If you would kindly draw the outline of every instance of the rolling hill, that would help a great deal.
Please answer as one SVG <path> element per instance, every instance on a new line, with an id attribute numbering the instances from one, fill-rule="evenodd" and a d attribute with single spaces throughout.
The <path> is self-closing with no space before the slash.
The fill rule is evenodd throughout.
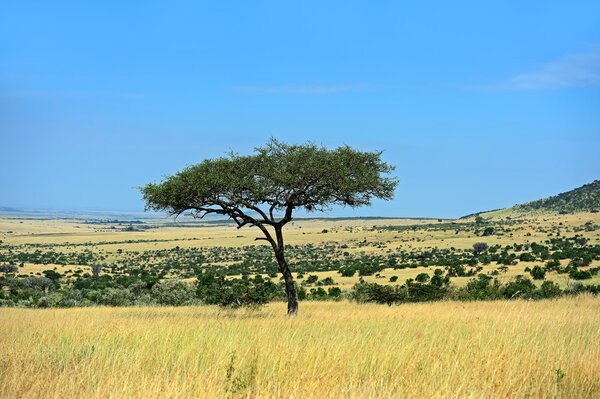
<path id="1" fill-rule="evenodd" d="M 580 187 L 554 196 L 525 203 L 516 205 L 512 207 L 469 215 L 463 218 L 478 215 L 489 217 L 498 216 L 508 216 L 512 214 L 535 213 L 545 214 L 546 213 L 560 213 L 562 214 L 584 212 L 598 212 L 600 209 L 600 179 Z"/>

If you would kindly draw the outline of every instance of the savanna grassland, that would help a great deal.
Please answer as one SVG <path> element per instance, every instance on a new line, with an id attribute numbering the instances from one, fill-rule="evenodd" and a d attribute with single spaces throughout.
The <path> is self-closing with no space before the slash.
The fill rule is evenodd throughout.
<path id="1" fill-rule="evenodd" d="M 0 397 L 14 398 L 53 397 L 125 398 L 134 397 L 459 397 L 600 397 L 600 300 L 594 293 L 599 283 L 600 216 L 592 211 L 572 214 L 515 214 L 454 220 L 420 219 L 296 219 L 286 231 L 287 254 L 299 286 L 305 291 L 298 318 L 287 318 L 270 248 L 254 241 L 257 232 L 220 221 L 120 220 L 5 217 L 0 220 L 0 257 L 3 306 L 0 310 Z M 210 289 L 233 292 L 237 287 L 260 289 L 270 302 L 261 307 L 206 305 L 215 294 Z M 369 284 L 392 287 L 395 296 L 388 306 L 371 302 L 387 302 L 361 292 Z M 542 279 L 533 277 L 532 270 L 537 266 L 545 273 Z M 475 252 L 474 243 L 485 243 L 488 248 Z M 187 300 L 180 301 L 170 293 L 181 293 Z M 176 280 L 181 286 L 167 285 Z"/>
<path id="2" fill-rule="evenodd" d="M 410 304 L 390 307 L 373 304 L 358 305 L 345 302 L 304 302 L 299 317 L 288 319 L 282 302 L 270 304 L 259 310 L 218 308 L 214 306 L 146 308 L 3 309 L 0 313 L 3 328 L 0 337 L 0 396 L 8 398 L 67 397 L 89 398 L 208 397 L 345 397 L 433 398 L 492 397 L 512 398 L 533 397 L 596 398 L 600 393 L 600 301 L 591 295 L 542 301 L 450 302 Z"/>
<path id="3" fill-rule="evenodd" d="M 422 273 L 432 274 L 437 269 L 452 266 L 453 257 L 462 258 L 463 272 L 453 273 L 452 284 L 463 287 L 477 273 L 493 274 L 501 283 L 519 275 L 529 275 L 527 270 L 537 266 L 544 267 L 559 248 L 550 248 L 556 240 L 569 240 L 572 247 L 594 248 L 600 244 L 600 213 L 583 212 L 574 214 L 528 214 L 486 218 L 478 223 L 474 217 L 458 220 L 422 219 L 297 219 L 286 228 L 287 257 L 299 283 L 311 273 L 321 280 L 330 276 L 335 282 L 322 287 L 336 286 L 347 290 L 360 281 L 388 284 L 391 277 L 398 276 L 397 285 Z M 233 224 L 222 221 L 194 222 L 184 219 L 177 222 L 168 219 L 137 221 L 126 220 L 76 219 L 51 220 L 41 219 L 0 218 L 0 263 L 12 263 L 18 267 L 15 274 L 23 277 L 41 276 L 44 270 L 55 270 L 67 282 L 90 273 L 93 264 L 102 265 L 102 273 L 113 276 L 130 274 L 131 270 L 140 270 L 164 278 L 194 279 L 198 270 L 219 272 L 231 278 L 246 274 L 267 276 L 278 271 L 270 247 L 254 240 L 258 232 L 248 228 L 237 230 Z M 558 256 L 560 266 L 548 269 L 545 279 L 553 281 L 563 288 L 576 280 L 563 270 L 574 260 L 566 256 Z M 492 259 L 478 258 L 475 263 L 472 255 L 474 243 L 485 242 L 494 253 L 506 255 Z M 600 261 L 592 252 L 589 264 L 581 265 L 581 271 L 600 267 Z M 530 256 L 532 243 L 546 246 L 547 251 Z M 353 264 L 357 271 L 351 276 L 342 275 L 339 270 Z M 600 275 L 593 273 L 584 283 L 600 284 Z M 575 238 L 584 238 L 587 242 L 582 246 L 574 242 Z"/>

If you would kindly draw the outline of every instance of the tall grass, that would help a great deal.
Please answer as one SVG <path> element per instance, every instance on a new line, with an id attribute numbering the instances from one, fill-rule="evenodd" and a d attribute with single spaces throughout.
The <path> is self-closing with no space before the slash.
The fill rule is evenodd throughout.
<path id="1" fill-rule="evenodd" d="M 301 303 L 299 318 L 287 319 L 283 303 L 274 303 L 260 310 L 222 310 L 215 307 L 160 308 L 90 308 L 37 310 L 0 308 L 0 398 L 156 398 L 227 397 L 336 398 L 370 397 L 445 398 L 600 397 L 600 300 L 589 296 L 548 301 L 523 301 L 464 303 L 448 302 L 392 306 L 339 303 Z"/>

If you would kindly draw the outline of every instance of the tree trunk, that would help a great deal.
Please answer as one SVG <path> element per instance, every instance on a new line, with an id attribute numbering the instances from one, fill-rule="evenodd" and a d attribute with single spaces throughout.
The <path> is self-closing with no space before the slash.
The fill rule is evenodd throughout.
<path id="1" fill-rule="evenodd" d="M 296 287 L 294 283 L 293 277 L 285 259 L 284 254 L 283 247 L 281 247 L 276 249 L 276 258 L 278 262 L 280 271 L 283 275 L 286 287 L 286 291 L 288 298 L 288 310 L 287 312 L 288 316 L 296 316 L 298 312 L 298 300 Z"/>

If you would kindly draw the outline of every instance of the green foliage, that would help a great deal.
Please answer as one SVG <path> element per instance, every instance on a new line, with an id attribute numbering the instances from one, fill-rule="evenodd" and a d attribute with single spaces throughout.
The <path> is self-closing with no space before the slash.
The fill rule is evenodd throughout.
<path id="1" fill-rule="evenodd" d="M 490 236 L 494 234 L 494 228 L 492 227 L 486 227 L 483 232 L 482 235 L 483 236 Z"/>
<path id="2" fill-rule="evenodd" d="M 543 268 L 539 266 L 534 266 L 533 269 L 531 269 L 530 273 L 533 279 L 536 280 L 542 280 L 544 279 L 546 274 L 546 270 Z"/>
<path id="3" fill-rule="evenodd" d="M 272 139 L 265 146 L 256 148 L 255 155 L 242 156 L 232 153 L 227 157 L 209 159 L 189 167 L 157 184 L 150 183 L 140 189 L 148 209 L 178 214 L 189 210 L 200 215 L 208 212 L 229 215 L 242 215 L 235 210 L 250 209 L 265 204 L 277 211 L 289 208 L 304 208 L 309 211 L 326 209 L 332 205 L 346 205 L 354 207 L 370 204 L 372 198 L 391 199 L 397 183 L 396 179 L 383 176 L 393 171 L 393 167 L 381 161 L 381 152 L 361 152 L 345 146 L 330 150 L 312 143 L 300 145 L 289 145 Z"/>
<path id="4" fill-rule="evenodd" d="M 112 306 L 128 306 L 132 305 L 135 298 L 133 293 L 129 289 L 125 288 L 106 288 L 100 295 L 97 299 L 98 303 L 105 305 Z"/>
<path id="5" fill-rule="evenodd" d="M 558 297 L 562 295 L 562 291 L 558 285 L 552 281 L 544 281 L 540 287 L 538 291 L 540 299 L 541 298 L 553 298 Z"/>
<path id="6" fill-rule="evenodd" d="M 179 306 L 192 303 L 195 297 L 194 287 L 182 281 L 176 280 L 166 280 L 153 285 L 151 290 L 153 298 L 161 305 L 175 306 Z"/>
<path id="7" fill-rule="evenodd" d="M 489 300 L 502 298 L 502 294 L 500 292 L 500 285 L 498 281 L 489 276 L 480 273 L 476 278 L 469 281 L 463 291 L 465 295 L 462 296 L 463 299 L 476 300 Z"/>
<path id="8" fill-rule="evenodd" d="M 527 262 L 531 262 L 535 261 L 536 258 L 531 253 L 525 252 L 521 254 L 520 253 L 518 260 L 519 258 L 519 261 Z"/>
<path id="9" fill-rule="evenodd" d="M 356 269 L 352 267 L 344 267 L 339 269 L 339 273 L 344 277 L 352 277 L 356 273 Z"/>
<path id="10" fill-rule="evenodd" d="M 271 139 L 265 146 L 255 148 L 255 155 L 241 156 L 231 152 L 228 157 L 209 159 L 187 168 L 157 184 L 150 183 L 140 188 L 148 210 L 166 211 L 172 215 L 179 215 L 187 211 L 193 216 L 202 218 L 208 214 L 226 215 L 236 223 L 239 229 L 246 225 L 260 227 L 265 239 L 272 246 L 281 272 L 283 276 L 288 297 L 288 315 L 297 315 L 297 294 L 292 274 L 285 259 L 282 229 L 291 219 L 294 209 L 304 209 L 308 211 L 323 211 L 334 205 L 357 207 L 370 204 L 372 198 L 391 199 L 398 182 L 396 178 L 385 176 L 395 169 L 381 160 L 381 152 L 362 152 L 346 146 L 330 150 L 312 143 L 300 145 L 290 145 Z M 226 289 L 227 302 L 239 304 L 253 292 L 241 298 Z M 275 216 L 276 211 L 285 213 L 278 220 Z M 271 226 L 275 231 L 274 237 L 265 226 Z M 268 271 L 272 277 L 276 271 Z"/>
<path id="11" fill-rule="evenodd" d="M 282 290 L 270 280 L 258 275 L 251 279 L 226 279 L 222 276 L 216 276 L 209 273 L 205 273 L 198 276 L 198 283 L 196 293 L 197 297 L 203 302 L 209 304 L 217 304 L 223 306 L 230 306 L 234 307 L 245 306 L 258 306 L 269 302 L 274 298 L 282 295 Z"/>
<path id="12" fill-rule="evenodd" d="M 592 277 L 592 273 L 591 275 L 590 271 L 574 269 L 571 269 L 569 273 L 569 277 L 574 279 L 577 280 L 591 279 Z"/>
<path id="13" fill-rule="evenodd" d="M 0 265 L 0 272 L 6 273 L 6 274 L 10 273 L 14 273 L 18 272 L 18 267 L 12 264 L 2 264 L 4 265 Z"/>
<path id="14" fill-rule="evenodd" d="M 352 289 L 351 296 L 352 299 L 360 303 L 369 302 L 373 302 L 391 305 L 396 302 L 400 301 L 407 296 L 405 292 L 400 290 L 398 286 L 381 285 L 374 283 L 363 283 L 354 285 Z"/>
<path id="15" fill-rule="evenodd" d="M 501 291 L 503 296 L 508 299 L 519 298 L 530 298 L 532 293 L 535 291 L 536 287 L 533 282 L 529 279 L 523 276 L 517 276 L 515 279 L 508 283 L 503 287 Z"/>
<path id="16" fill-rule="evenodd" d="M 320 281 L 320 285 L 333 285 L 334 283 L 334 281 L 332 277 L 327 277 Z"/>
<path id="17" fill-rule="evenodd" d="M 549 211 L 563 213 L 563 214 L 570 213 L 592 211 L 597 210 L 600 199 L 600 179 L 593 182 L 582 186 L 573 190 L 547 198 L 538 200 L 515 206 L 514 209 L 518 211 Z"/>
<path id="18" fill-rule="evenodd" d="M 45 292 L 50 289 L 54 287 L 54 282 L 50 279 L 46 277 L 30 277 L 25 281 L 25 285 L 29 288 L 42 292 Z"/>
<path id="19" fill-rule="evenodd" d="M 553 260 L 549 260 L 546 264 L 546 269 L 549 270 L 558 270 L 560 267 L 560 261 L 557 259 L 551 259 Z"/>

